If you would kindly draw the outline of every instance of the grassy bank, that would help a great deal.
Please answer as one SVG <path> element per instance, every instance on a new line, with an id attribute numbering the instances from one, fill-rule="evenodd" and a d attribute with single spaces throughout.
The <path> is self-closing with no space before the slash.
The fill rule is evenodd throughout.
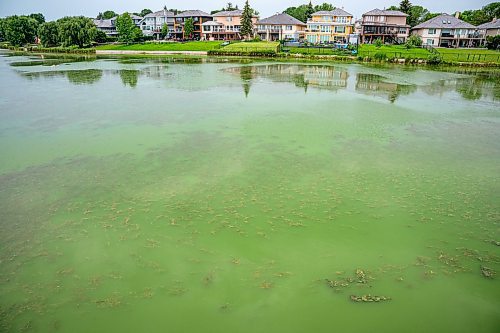
<path id="1" fill-rule="evenodd" d="M 448 63 L 459 62 L 470 62 L 487 63 L 491 62 L 496 63 L 500 63 L 500 53 L 499 51 L 484 49 L 460 49 L 438 48 L 437 50 L 442 57 L 444 61 Z"/>
<path id="2" fill-rule="evenodd" d="M 96 47 L 97 50 L 109 50 L 124 51 L 128 50 L 133 51 L 209 51 L 214 49 L 218 49 L 222 43 L 221 41 L 192 41 L 194 42 L 175 43 L 177 42 L 161 43 L 130 44 L 132 45 L 117 44 L 105 45 Z"/>

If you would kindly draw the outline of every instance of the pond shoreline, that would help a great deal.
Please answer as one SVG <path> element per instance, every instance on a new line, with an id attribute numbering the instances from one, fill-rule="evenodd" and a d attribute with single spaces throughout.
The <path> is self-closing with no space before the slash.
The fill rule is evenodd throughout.
<path id="1" fill-rule="evenodd" d="M 424 59 L 407 59 L 405 58 L 389 60 L 374 60 L 368 57 L 361 59 L 359 57 L 351 56 L 325 55 L 310 55 L 283 53 L 277 53 L 272 56 L 268 54 L 248 54 L 236 52 L 228 53 L 216 53 L 214 54 L 209 51 L 149 51 L 127 50 L 103 50 L 89 49 L 84 52 L 77 50 L 66 50 L 65 52 L 49 51 L 45 49 L 39 50 L 28 48 L 7 48 L 6 50 L 17 52 L 22 52 L 40 54 L 56 54 L 66 55 L 71 54 L 80 55 L 84 54 L 89 55 L 104 56 L 108 55 L 113 56 L 131 56 L 135 55 L 150 56 L 165 56 L 174 55 L 197 56 L 224 57 L 268 58 L 273 59 L 308 60 L 317 60 L 337 62 L 343 62 L 369 64 L 383 63 L 401 65 L 437 66 L 442 65 L 462 67 L 479 67 L 500 68 L 500 63 L 492 62 L 450 62 L 444 61 L 438 64 L 433 64 L 429 63 Z"/>

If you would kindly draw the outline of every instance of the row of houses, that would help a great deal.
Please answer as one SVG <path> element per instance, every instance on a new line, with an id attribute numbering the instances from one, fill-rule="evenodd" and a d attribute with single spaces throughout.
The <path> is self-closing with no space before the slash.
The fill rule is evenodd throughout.
<path id="1" fill-rule="evenodd" d="M 475 47 L 483 45 L 487 36 L 500 34 L 500 19 L 477 27 L 459 19 L 459 14 L 453 15 L 443 14 L 420 24 L 411 29 L 407 22 L 408 15 L 400 11 L 374 9 L 362 15 L 362 20 L 355 21 L 354 16 L 342 8 L 338 8 L 331 11 L 320 11 L 313 14 L 306 24 L 285 13 L 281 13 L 259 20 L 258 16 L 253 16 L 254 34 L 263 40 L 272 41 L 281 40 L 300 41 L 304 40 L 312 44 L 337 43 L 347 43 L 353 40 L 357 40 L 361 43 L 372 43 L 379 38 L 385 43 L 393 43 L 398 44 L 405 43 L 410 34 L 418 34 L 422 39 L 424 44 L 439 47 Z M 166 25 L 168 29 L 167 39 L 185 39 L 184 25 L 187 19 L 191 19 L 194 23 L 194 30 L 191 37 L 200 40 L 241 40 L 241 32 L 243 10 L 224 11 L 213 14 L 209 14 L 200 10 L 188 10 L 178 14 L 164 9 L 147 15 L 143 17 L 132 15 L 133 22 L 142 30 L 144 35 L 160 39 Z M 115 21 L 116 17 L 110 20 L 94 20 L 96 26 L 110 36 L 117 36 Z"/>

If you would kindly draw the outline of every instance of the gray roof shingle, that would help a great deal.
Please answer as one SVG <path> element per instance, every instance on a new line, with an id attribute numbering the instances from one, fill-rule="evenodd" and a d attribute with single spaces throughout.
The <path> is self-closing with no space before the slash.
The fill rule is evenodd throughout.
<path id="1" fill-rule="evenodd" d="M 187 10 L 183 12 L 176 15 L 176 17 L 212 17 L 212 15 L 200 10 Z"/>
<path id="2" fill-rule="evenodd" d="M 403 16 L 407 17 L 408 15 L 400 11 L 386 10 L 375 9 L 363 14 L 363 16 L 377 16 L 381 15 L 386 16 Z"/>
<path id="3" fill-rule="evenodd" d="M 306 25 L 306 24 L 299 20 L 285 13 L 280 13 L 282 14 L 276 14 L 270 17 L 261 20 L 257 22 L 257 24 L 266 25 L 264 24 L 279 25 Z"/>
<path id="4" fill-rule="evenodd" d="M 438 16 L 420 24 L 414 27 L 413 29 L 435 28 L 448 29 L 462 28 L 469 29 L 473 29 L 477 27 L 469 23 L 463 21 L 459 19 L 454 16 L 446 14 L 443 14 Z"/>
<path id="5" fill-rule="evenodd" d="M 476 28 L 483 29 L 500 29 L 500 19 L 495 19 L 494 21 L 485 23 L 481 25 L 480 25 Z"/>
<path id="6" fill-rule="evenodd" d="M 315 15 L 324 15 L 341 16 L 353 16 L 353 15 L 339 8 L 336 8 L 332 11 L 319 11 L 312 14 Z"/>
<path id="7" fill-rule="evenodd" d="M 173 17 L 176 15 L 171 11 L 162 10 L 152 13 L 146 15 L 145 18 L 152 17 L 161 17 L 165 16 L 169 17 Z"/>

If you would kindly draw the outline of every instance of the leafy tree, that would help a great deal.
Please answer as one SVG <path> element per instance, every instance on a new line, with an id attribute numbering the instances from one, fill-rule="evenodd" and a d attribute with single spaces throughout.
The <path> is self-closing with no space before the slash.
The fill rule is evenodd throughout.
<path id="1" fill-rule="evenodd" d="M 169 34 L 169 28 L 167 24 L 164 24 L 162 27 L 161 33 L 160 35 L 162 39 L 166 38 Z"/>
<path id="2" fill-rule="evenodd" d="M 111 19 L 119 15 L 113 11 L 109 10 L 107 11 L 105 11 L 102 15 L 102 19 L 106 20 Z"/>
<path id="3" fill-rule="evenodd" d="M 44 23 L 46 22 L 45 19 L 44 15 L 40 13 L 32 13 L 34 14 L 30 14 L 29 17 L 35 19 L 38 23 L 39 25 Z"/>
<path id="4" fill-rule="evenodd" d="M 396 11 L 400 11 L 400 7 L 399 6 L 395 6 L 393 5 L 389 7 L 388 6 L 387 10 Z"/>
<path id="5" fill-rule="evenodd" d="M 493 2 L 483 7 L 482 9 L 486 16 L 488 17 L 489 21 L 491 21 L 495 18 L 496 18 L 500 19 L 500 2 Z"/>
<path id="6" fill-rule="evenodd" d="M 3 22 L 3 32 L 5 40 L 16 46 L 20 46 L 29 43 L 34 43 L 36 36 L 38 27 L 38 23 L 35 19 L 25 16 L 11 16 L 6 18 Z"/>
<path id="7" fill-rule="evenodd" d="M 101 12 L 99 12 L 96 18 L 98 20 L 103 20 L 104 18 L 103 17 L 103 13 Z"/>
<path id="8" fill-rule="evenodd" d="M 129 13 L 127 12 L 117 17 L 116 21 L 116 25 L 117 31 L 119 35 L 119 41 L 129 44 L 135 41 L 139 37 L 136 31 L 136 28 L 140 30 L 134 23 Z"/>
<path id="9" fill-rule="evenodd" d="M 149 14 L 154 12 L 150 9 L 143 9 L 139 14 L 139 16 L 144 17 Z"/>
<path id="10" fill-rule="evenodd" d="M 65 17 L 56 21 L 58 25 L 58 30 L 59 40 L 62 46 L 77 46 L 81 48 L 90 45 L 95 39 L 97 33 L 97 29 L 92 20 L 88 18 L 81 16 L 75 17 Z"/>
<path id="11" fill-rule="evenodd" d="M 331 11 L 335 9 L 335 8 L 332 4 L 326 3 L 313 7 L 311 2 L 308 4 L 304 4 L 297 7 L 289 7 L 283 12 L 305 23 L 307 22 L 308 18 L 310 18 L 314 12 L 321 11 Z"/>
<path id="12" fill-rule="evenodd" d="M 402 0 L 399 7 L 399 10 L 409 15 L 411 10 L 412 6 L 411 2 L 408 0 Z"/>
<path id="13" fill-rule="evenodd" d="M 191 39 L 195 28 L 194 26 L 194 22 L 192 18 L 187 18 L 184 23 L 184 36 L 187 36 L 189 40 L 190 39 Z"/>
<path id="14" fill-rule="evenodd" d="M 411 27 L 413 27 L 425 21 L 425 17 L 429 14 L 429 11 L 425 8 L 421 6 L 412 6 L 408 15 L 409 15 L 407 22 Z"/>
<path id="15" fill-rule="evenodd" d="M 323 3 L 323 4 L 315 6 L 315 11 L 333 11 L 335 8 L 336 7 L 329 3 Z"/>
<path id="16" fill-rule="evenodd" d="M 311 1 L 310 1 L 308 5 L 307 6 L 305 13 L 305 18 L 307 23 L 307 20 L 312 18 L 312 15 L 315 11 Z"/>
<path id="17" fill-rule="evenodd" d="M 213 14 L 224 11 L 230 11 L 239 10 L 238 5 L 237 5 L 233 7 L 232 3 L 230 2 L 228 2 L 225 8 L 220 9 L 222 10 L 217 10 L 211 11 L 211 14 Z"/>
<path id="18" fill-rule="evenodd" d="M 0 41 L 4 41 L 5 40 L 4 25 L 5 19 L 1 18 L 0 19 Z"/>
<path id="19" fill-rule="evenodd" d="M 253 24 L 252 20 L 254 11 L 253 11 L 249 5 L 248 0 L 246 0 L 245 5 L 243 10 L 241 24 L 242 22 L 241 31 L 241 35 L 245 38 L 251 38 L 253 35 L 254 31 Z"/>
<path id="20" fill-rule="evenodd" d="M 106 43 L 108 40 L 106 33 L 103 31 L 98 29 L 95 36 L 94 41 L 98 43 Z"/>
<path id="21" fill-rule="evenodd" d="M 460 19 L 473 25 L 479 25 L 490 21 L 490 19 L 483 10 L 479 9 L 480 10 L 467 10 L 460 14 Z"/>
<path id="22" fill-rule="evenodd" d="M 38 36 L 41 40 L 42 45 L 45 47 L 52 47 L 57 46 L 60 44 L 58 31 L 58 24 L 55 22 L 47 22 L 42 24 L 41 24 L 38 29 Z"/>

